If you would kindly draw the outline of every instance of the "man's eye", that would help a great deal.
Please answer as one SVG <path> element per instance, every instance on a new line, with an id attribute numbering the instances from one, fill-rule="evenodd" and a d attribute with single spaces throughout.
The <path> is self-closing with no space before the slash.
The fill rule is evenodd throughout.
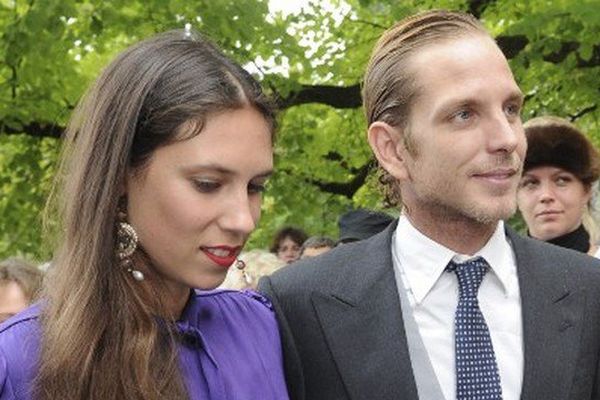
<path id="1" fill-rule="evenodd" d="M 468 110 L 461 110 L 454 114 L 454 119 L 463 120 L 467 120 L 472 117 L 472 112 Z"/>
<path id="2" fill-rule="evenodd" d="M 505 107 L 505 111 L 507 115 L 512 116 L 518 116 L 520 115 L 521 107 L 517 104 L 510 104 Z"/>

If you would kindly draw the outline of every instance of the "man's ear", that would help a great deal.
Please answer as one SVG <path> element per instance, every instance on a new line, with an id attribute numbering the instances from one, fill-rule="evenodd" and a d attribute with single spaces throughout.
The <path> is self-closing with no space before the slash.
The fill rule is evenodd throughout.
<path id="1" fill-rule="evenodd" d="M 371 148 L 380 165 L 395 178 L 399 180 L 404 180 L 408 178 L 408 172 L 405 165 L 406 161 L 405 158 L 408 154 L 404 145 L 402 128 L 394 127 L 382 121 L 376 121 L 369 126 L 368 131 L 368 140 Z"/>

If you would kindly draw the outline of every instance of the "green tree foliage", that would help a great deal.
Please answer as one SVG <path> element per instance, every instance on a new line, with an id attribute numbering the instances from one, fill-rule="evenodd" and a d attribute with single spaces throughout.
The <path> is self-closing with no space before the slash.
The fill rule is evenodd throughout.
<path id="1" fill-rule="evenodd" d="M 336 216 L 350 207 L 382 208 L 376 177 L 368 173 L 374 163 L 365 139 L 365 123 L 360 106 L 360 81 L 373 44 L 387 27 L 408 14 L 436 7 L 468 11 L 479 17 L 498 39 L 526 96 L 524 119 L 543 114 L 554 114 L 570 118 L 600 144 L 599 120 L 600 78 L 600 0 L 531 0 L 525 3 L 508 0 L 420 0 L 405 1 L 365 0 L 312 0 L 296 14 L 271 13 L 266 0 L 126 0 L 0 0 L 0 232 L 0 257 L 18 254 L 46 260 L 52 253 L 42 240 L 40 214 L 49 192 L 62 134 L 70 113 L 89 83 L 115 54 L 128 45 L 154 33 L 191 24 L 255 74 L 279 101 L 282 109 L 276 149 L 276 172 L 265 195 L 262 222 L 251 240 L 251 246 L 265 246 L 275 229 L 284 224 L 300 225 L 312 234 L 337 235 Z"/>

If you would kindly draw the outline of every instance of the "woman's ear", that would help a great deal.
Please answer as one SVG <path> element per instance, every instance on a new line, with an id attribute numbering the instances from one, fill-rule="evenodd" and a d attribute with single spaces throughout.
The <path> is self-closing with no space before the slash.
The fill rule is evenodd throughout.
<path id="1" fill-rule="evenodd" d="M 401 128 L 395 127 L 381 121 L 376 121 L 369 126 L 368 131 L 368 138 L 369 144 L 379 163 L 390 175 L 399 180 L 406 180 L 408 177 L 408 172 L 406 168 L 406 158 L 408 153 L 404 145 L 403 131 Z"/>

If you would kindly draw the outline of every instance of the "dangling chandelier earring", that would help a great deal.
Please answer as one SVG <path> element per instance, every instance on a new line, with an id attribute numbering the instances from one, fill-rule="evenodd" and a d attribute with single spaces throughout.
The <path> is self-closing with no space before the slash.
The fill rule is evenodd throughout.
<path id="1" fill-rule="evenodd" d="M 133 268 L 134 266 L 133 261 L 131 257 L 137 249 L 138 237 L 134 229 L 130 224 L 126 222 L 127 216 L 123 207 L 120 207 L 118 214 L 118 220 L 116 224 L 116 235 L 117 240 L 115 253 L 120 266 L 130 273 L 135 280 L 140 282 L 144 280 L 144 274 L 140 271 Z"/>
<path id="2" fill-rule="evenodd" d="M 237 259 L 235 263 L 235 267 L 239 270 L 246 284 L 251 284 L 252 280 L 252 278 L 245 272 L 246 264 L 243 260 L 239 259 Z"/>

